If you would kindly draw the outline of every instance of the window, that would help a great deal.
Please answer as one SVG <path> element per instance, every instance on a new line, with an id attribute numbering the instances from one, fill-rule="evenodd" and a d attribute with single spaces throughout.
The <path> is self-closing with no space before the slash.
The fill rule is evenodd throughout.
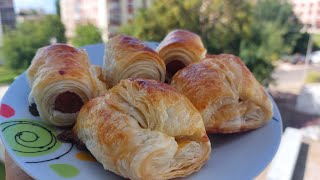
<path id="1" fill-rule="evenodd" d="M 134 10 L 134 5 L 133 0 L 128 0 L 128 12 L 129 14 L 133 14 Z"/>
<path id="2" fill-rule="evenodd" d="M 113 25 L 120 25 L 121 23 L 121 9 L 119 0 L 112 0 L 110 4 L 110 24 Z"/>
<path id="3" fill-rule="evenodd" d="M 316 20 L 316 27 L 319 28 L 320 28 L 320 19 Z"/>

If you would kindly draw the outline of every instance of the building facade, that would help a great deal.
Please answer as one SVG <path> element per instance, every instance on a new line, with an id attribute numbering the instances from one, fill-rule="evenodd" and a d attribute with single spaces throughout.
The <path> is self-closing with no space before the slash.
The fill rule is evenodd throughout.
<path id="1" fill-rule="evenodd" d="M 7 28 L 15 28 L 15 15 L 13 3 L 13 0 L 0 0 L 0 11 L 1 23 L 4 31 Z"/>
<path id="2" fill-rule="evenodd" d="M 304 31 L 307 31 L 311 33 L 320 33 L 320 0 L 291 0 L 291 1 L 293 8 L 294 13 L 296 14 L 299 19 L 304 25 Z"/>
<path id="3" fill-rule="evenodd" d="M 0 48 L 2 45 L 3 37 L 3 33 L 8 30 L 14 28 L 15 28 L 15 23 L 16 25 L 15 19 L 15 15 L 13 3 L 13 0 L 0 0 Z"/>
<path id="4" fill-rule="evenodd" d="M 61 19 L 66 29 L 66 37 L 70 39 L 70 38 L 74 37 L 77 25 L 82 24 L 90 23 L 98 27 L 101 31 L 103 40 L 107 42 L 108 38 L 116 34 L 119 27 L 124 24 L 132 22 L 135 12 L 140 8 L 145 8 L 151 5 L 152 0 L 61 0 L 60 3 L 61 15 Z"/>

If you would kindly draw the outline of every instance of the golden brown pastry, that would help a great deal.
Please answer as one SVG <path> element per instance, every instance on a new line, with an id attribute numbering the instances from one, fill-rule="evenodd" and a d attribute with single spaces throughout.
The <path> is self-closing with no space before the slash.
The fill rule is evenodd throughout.
<path id="1" fill-rule="evenodd" d="M 206 50 L 199 36 L 198 35 L 186 30 L 174 30 L 168 34 L 165 38 L 159 45 L 156 50 L 161 58 L 163 59 L 166 65 L 166 82 L 170 82 L 173 75 L 179 70 L 192 63 L 198 62 L 206 55 Z"/>
<path id="2" fill-rule="evenodd" d="M 98 161 L 103 164 L 104 168 L 124 177 L 132 179 L 167 179 L 186 176 L 200 169 L 204 163 L 208 160 L 210 154 L 211 148 L 200 113 L 194 107 L 187 98 L 179 93 L 173 88 L 166 84 L 152 80 L 138 79 L 134 80 L 130 79 L 122 80 L 105 95 L 91 100 L 82 107 L 75 125 L 73 131 Z"/>
<path id="3" fill-rule="evenodd" d="M 222 133 L 231 133 L 244 131 L 257 128 L 265 124 L 272 116 L 272 105 L 266 93 L 262 87 L 239 58 L 235 56 L 227 54 L 220 55 L 207 56 L 202 62 L 190 65 L 177 73 L 173 78 L 171 85 L 177 88 L 177 90 L 188 97 L 189 99 L 202 115 L 207 132 Z"/>
<path id="4" fill-rule="evenodd" d="M 41 118 L 48 123 L 57 126 L 68 126 L 74 124 L 78 113 L 83 104 L 90 99 L 102 94 L 106 89 L 105 85 L 98 78 L 101 74 L 101 69 L 95 65 L 91 67 L 85 50 L 78 50 L 70 46 L 63 44 L 53 44 L 39 49 L 34 57 L 30 66 L 27 71 L 27 77 L 31 90 L 29 97 L 29 102 L 37 104 L 37 109 Z"/>
<path id="5" fill-rule="evenodd" d="M 133 37 L 125 35 L 117 35 L 109 40 L 106 46 L 104 61 L 103 69 L 103 73 L 105 78 L 107 82 L 111 87 L 117 84 L 121 79 L 134 78 L 141 78 L 152 79 L 163 82 L 165 78 L 165 66 L 163 61 L 158 55 L 155 51 L 143 44 L 143 42 Z"/>

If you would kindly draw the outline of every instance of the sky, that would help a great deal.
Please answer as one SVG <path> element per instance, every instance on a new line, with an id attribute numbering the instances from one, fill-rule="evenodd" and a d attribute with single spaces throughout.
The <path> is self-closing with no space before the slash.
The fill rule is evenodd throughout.
<path id="1" fill-rule="evenodd" d="M 55 14 L 56 10 L 55 5 L 55 0 L 14 0 L 15 12 L 19 12 L 22 9 L 43 9 L 46 13 L 51 14 Z"/>

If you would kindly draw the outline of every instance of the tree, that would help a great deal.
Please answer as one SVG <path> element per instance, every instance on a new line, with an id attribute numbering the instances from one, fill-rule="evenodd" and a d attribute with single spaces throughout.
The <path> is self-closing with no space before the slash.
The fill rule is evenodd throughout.
<path id="1" fill-rule="evenodd" d="M 52 37 L 55 37 L 57 40 L 57 42 L 65 43 L 66 41 L 65 32 L 65 28 L 59 17 L 56 15 L 46 15 L 46 16 L 40 23 L 40 29 L 39 29 L 42 34 L 42 35 L 39 36 L 44 38 L 44 41 L 48 42 L 48 38 L 49 38 L 49 42 Z"/>
<path id="2" fill-rule="evenodd" d="M 298 40 L 300 44 L 299 44 L 300 46 L 299 47 L 297 43 L 297 45 L 296 50 L 295 48 L 296 52 L 301 53 L 306 53 L 307 46 L 309 39 L 310 34 L 305 33 L 304 32 L 303 37 L 302 37 Z M 312 35 L 313 45 L 312 50 L 314 51 L 319 50 L 320 46 L 320 35 L 318 34 L 314 34 Z"/>
<path id="3" fill-rule="evenodd" d="M 61 13 L 60 4 L 60 0 L 56 0 L 55 3 L 56 11 L 56 15 L 57 13 L 58 17 L 61 17 Z"/>
<path id="4" fill-rule="evenodd" d="M 91 24 L 87 24 L 85 25 L 81 25 L 77 26 L 76 30 L 76 34 L 74 38 L 72 39 L 72 43 L 76 46 L 82 46 L 90 44 L 100 43 L 102 42 L 101 33 L 99 29 L 95 26 Z"/>
<path id="5" fill-rule="evenodd" d="M 16 29 L 9 32 L 4 35 L 4 45 L 2 49 L 2 53 L 5 61 L 5 65 L 12 69 L 18 70 L 22 70 L 26 69 L 29 65 L 38 48 L 49 45 L 52 38 L 56 38 L 57 42 L 63 43 L 67 41 L 64 35 L 65 30 L 63 25 L 57 16 L 53 15 L 47 15 L 39 21 L 26 21 L 18 25 Z"/>
<path id="6" fill-rule="evenodd" d="M 197 33 L 200 32 L 198 27 L 199 23 L 199 19 L 198 12 L 201 4 L 199 0 L 190 0 L 186 1 L 174 0 L 166 0 L 162 1 L 154 1 L 152 6 L 147 9 L 142 9 L 140 10 L 132 23 L 128 25 L 121 28 L 120 32 L 127 34 L 132 35 L 139 38 L 144 40 L 161 41 L 168 32 L 173 29 L 180 28 L 188 29 Z"/>
<path id="7" fill-rule="evenodd" d="M 174 0 L 166 0 L 162 1 L 154 1 L 153 5 L 147 9 L 143 9 L 138 12 L 135 19 L 132 23 L 121 28 L 121 32 L 127 34 L 149 41 L 161 41 L 168 32 L 178 28 L 187 29 L 200 35 L 209 53 L 219 54 L 220 53 L 231 53 L 241 57 L 258 80 L 267 84 L 270 82 L 270 78 L 273 67 L 272 63 L 283 53 L 291 53 L 300 35 L 299 31 L 301 27 L 293 13 L 290 5 L 284 0 L 258 0 L 254 1 L 250 0 L 190 0 L 186 1 Z"/>
<path id="8" fill-rule="evenodd" d="M 250 25 L 250 10 L 254 8 L 252 3 L 248 0 L 202 0 L 202 8 L 200 16 L 201 22 L 200 28 L 202 33 L 200 34 L 204 43 L 207 48 L 208 52 L 213 53 L 231 53 L 236 55 L 240 55 L 240 46 L 242 39 L 248 36 L 248 29 Z"/>
<path id="9" fill-rule="evenodd" d="M 166 0 L 164 1 L 155 1 L 151 7 L 147 9 L 142 9 L 137 15 L 133 23 L 129 25 L 122 27 L 120 31 L 126 34 L 132 35 L 141 39 L 146 40 L 161 41 L 167 33 L 173 29 L 181 28 L 183 29 L 187 29 L 200 35 L 209 52 L 214 53 L 228 52 L 231 53 L 238 54 L 239 41 L 243 31 L 248 22 L 248 11 L 250 8 L 250 3 L 243 0 L 190 0 L 186 1 L 174 0 Z"/>
<path id="10" fill-rule="evenodd" d="M 272 80 L 270 76 L 274 68 L 272 62 L 278 60 L 280 55 L 292 53 L 296 45 L 297 41 L 301 35 L 298 31 L 303 27 L 299 23 L 296 17 L 292 11 L 291 5 L 285 1 L 273 0 L 259 0 L 255 6 L 251 11 L 251 20 L 247 35 L 241 40 L 240 51 L 239 55 L 244 61 L 248 67 L 254 74 L 256 78 L 265 84 L 268 84 Z"/>

